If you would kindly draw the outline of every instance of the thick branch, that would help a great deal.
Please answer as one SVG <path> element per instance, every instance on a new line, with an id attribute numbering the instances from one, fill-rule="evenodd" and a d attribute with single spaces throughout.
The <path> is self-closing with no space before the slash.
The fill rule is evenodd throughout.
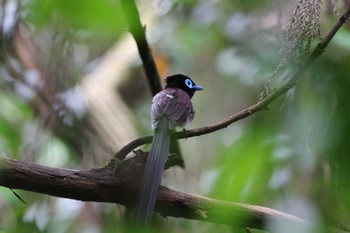
<path id="1" fill-rule="evenodd" d="M 150 86 L 151 90 L 153 96 L 161 90 L 162 90 L 160 79 L 156 65 L 146 39 L 144 28 L 142 26 L 139 14 L 134 0 L 122 0 L 122 5 L 129 25 L 129 29 L 135 40 L 138 48 L 139 54 L 142 60 L 149 86 Z"/>
<path id="2" fill-rule="evenodd" d="M 305 60 L 300 66 L 298 70 L 280 87 L 255 104 L 250 106 L 239 112 L 225 119 L 214 124 L 203 127 L 185 131 L 178 132 L 172 133 L 172 139 L 180 139 L 198 136 L 211 133 L 222 129 L 227 127 L 235 122 L 248 117 L 253 114 L 267 108 L 269 104 L 279 97 L 285 94 L 289 90 L 295 86 L 297 82 L 304 74 L 307 70 L 313 63 L 324 51 L 336 33 L 342 26 L 350 16 L 350 1 L 348 0 L 346 9 L 342 16 L 338 20 L 337 22 L 324 38 L 315 48 L 309 56 Z M 152 136 L 144 136 L 133 141 L 126 145 L 121 150 L 116 153 L 115 157 L 122 159 L 129 153 L 137 147 L 152 141 Z"/>
<path id="3" fill-rule="evenodd" d="M 145 156 L 138 155 L 132 159 L 126 160 L 121 163 L 115 161 L 104 168 L 82 171 L 66 169 L 51 168 L 26 162 L 12 160 L 0 157 L 0 185 L 14 189 L 19 189 L 46 194 L 54 196 L 85 201 L 116 203 L 123 205 L 129 208 L 133 208 L 136 199 L 138 183 L 141 172 L 145 161 Z M 165 216 L 179 217 L 219 223 L 237 227 L 246 227 L 259 229 L 263 229 L 267 221 L 274 221 L 283 222 L 301 225 L 306 225 L 311 224 L 306 221 L 295 216 L 291 215 L 268 208 L 259 206 L 222 201 L 179 192 L 163 187 L 161 187 L 158 193 L 156 211 Z M 134 174 L 133 178 L 129 174 Z M 241 221 L 237 221 L 238 216 Z"/>
<path id="4" fill-rule="evenodd" d="M 55 196 L 86 201 L 107 202 L 120 204 L 130 208 L 134 206 L 137 194 L 137 189 L 145 161 L 145 156 L 137 156 L 122 162 L 118 160 L 112 160 L 112 164 L 100 169 L 93 169 L 85 171 L 51 168 L 25 162 L 0 158 L 0 185 L 15 189 L 20 189 L 47 194 Z M 282 221 L 289 223 L 307 226 L 309 223 L 297 217 L 268 208 L 258 206 L 221 201 L 183 193 L 162 187 L 158 191 L 156 210 L 165 216 L 182 217 L 226 224 L 232 226 L 241 226 L 262 229 L 267 220 Z M 348 0 L 347 10 L 323 41 L 321 41 L 306 61 L 294 75 L 290 78 L 288 82 L 259 102 L 224 120 L 215 124 L 201 128 L 173 134 L 173 138 L 177 139 L 196 136 L 216 131 L 265 108 L 275 99 L 287 92 L 304 73 L 307 69 L 323 51 L 335 34 L 350 15 L 350 5 Z M 127 146 L 120 151 L 124 152 L 119 154 L 118 158 L 124 158 L 122 154 L 150 141 L 152 137 L 148 136 L 134 141 L 131 146 Z M 137 34 L 137 30 L 142 29 L 138 14 L 132 15 L 129 10 L 127 15 L 129 22 L 134 21 L 130 25 L 130 30 Z M 135 2 L 123 0 L 124 9 L 134 8 L 137 12 Z M 148 49 L 147 44 L 140 43 L 139 50 Z M 244 221 L 236 222 L 238 216 Z M 138 29 L 132 29 L 134 23 Z M 150 62 L 146 56 L 144 62 Z M 155 89 L 156 85 L 149 85 Z"/>

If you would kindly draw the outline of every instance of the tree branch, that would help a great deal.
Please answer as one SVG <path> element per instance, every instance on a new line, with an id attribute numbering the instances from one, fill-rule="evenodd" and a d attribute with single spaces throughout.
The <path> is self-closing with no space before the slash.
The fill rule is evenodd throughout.
<path id="1" fill-rule="evenodd" d="M 83 170 L 81 171 L 77 170 L 53 168 L 22 161 L 13 160 L 0 157 L 0 185 L 13 189 L 20 189 L 60 197 L 86 201 L 115 203 L 123 205 L 129 208 L 133 208 L 137 197 L 137 189 L 146 159 L 146 156 L 138 155 L 130 159 L 126 160 L 122 162 L 115 160 L 105 167 L 99 169 Z M 295 224 L 307 227 L 310 223 L 298 217 L 269 208 L 253 205 L 223 201 L 175 191 L 161 186 L 157 198 L 156 211 L 164 216 L 168 216 L 185 218 L 224 224 L 236 227 L 246 227 L 258 229 L 264 229 L 266 222 L 269 221 Z M 134 177 L 129 175 L 134 173 Z M 237 222 L 237 217 L 241 220 Z"/>
<path id="2" fill-rule="evenodd" d="M 141 175 L 145 164 L 146 156 L 141 155 L 122 161 L 127 153 L 138 146 L 151 141 L 152 137 L 148 136 L 133 141 L 117 153 L 116 159 L 112 159 L 110 164 L 103 168 L 80 171 L 76 170 L 52 168 L 21 161 L 12 160 L 0 157 L 0 185 L 13 189 L 21 189 L 61 197 L 85 201 L 117 203 L 130 208 L 134 207 Z M 157 198 L 156 211 L 165 216 L 179 217 L 226 224 L 231 226 L 248 227 L 259 229 L 263 229 L 267 221 L 276 221 L 308 226 L 308 222 L 295 216 L 268 208 L 259 206 L 222 201 L 179 192 L 161 186 Z M 174 133 L 171 138 L 177 139 L 203 135 L 224 128 L 237 121 L 264 109 L 273 101 L 293 87 L 306 70 L 325 49 L 335 34 L 348 18 L 350 14 L 350 1 L 348 3 L 346 11 L 327 35 L 318 45 L 297 71 L 286 83 L 257 103 L 215 124 L 200 128 L 187 131 Z M 134 7 L 137 11 L 134 1 L 122 0 L 124 7 L 128 9 Z M 135 20 L 135 15 L 128 13 L 127 17 L 130 22 Z M 138 29 L 142 28 L 137 14 L 136 24 Z M 156 85 L 151 84 L 152 91 L 156 89 Z M 236 222 L 238 215 L 243 221 Z M 130 23 L 130 30 L 137 34 L 134 30 Z M 146 43 L 142 49 L 148 48 Z M 147 61 L 148 57 L 142 58 Z"/>
<path id="3" fill-rule="evenodd" d="M 255 104 L 250 106 L 235 114 L 225 119 L 214 124 L 199 128 L 178 132 L 174 132 L 171 137 L 173 140 L 186 138 L 198 136 L 211 133 L 222 129 L 227 127 L 232 124 L 242 119 L 246 118 L 255 113 L 267 108 L 269 104 L 279 97 L 285 94 L 289 90 L 295 86 L 297 82 L 304 74 L 307 70 L 319 56 L 323 53 L 330 42 L 336 33 L 343 25 L 350 16 L 350 1 L 347 0 L 347 4 L 346 9 L 342 16 L 338 20 L 331 30 L 327 34 L 318 44 L 312 52 L 300 65 L 298 70 L 282 85 L 271 93 Z M 116 158 L 123 159 L 127 156 L 126 155 L 139 146 L 151 142 L 153 137 L 151 136 L 144 136 L 133 141 L 126 145 L 119 151 L 115 155 Z"/>
<path id="4" fill-rule="evenodd" d="M 142 26 L 139 14 L 134 0 L 121 0 L 123 8 L 125 14 L 129 25 L 129 29 L 135 40 L 138 48 L 139 54 L 142 60 L 149 86 L 150 86 L 151 90 L 153 96 L 161 90 L 162 88 L 158 71 L 147 41 L 144 29 Z"/>
<path id="5" fill-rule="evenodd" d="M 145 28 L 143 28 L 138 11 L 137 7 L 134 0 L 122 0 L 122 4 L 124 12 L 126 16 L 130 29 L 130 31 L 136 42 L 146 75 L 151 91 L 153 97 L 155 95 L 162 90 L 160 79 L 157 67 L 151 51 L 149 47 L 145 33 Z M 119 154 L 114 156 L 117 158 L 119 157 L 122 159 L 133 149 L 135 149 L 137 146 L 130 150 L 130 146 L 124 147 L 117 153 Z M 179 145 L 177 141 L 172 141 L 170 145 L 170 151 L 179 154 L 181 157 L 181 151 Z M 182 160 L 182 163 L 176 164 L 183 168 L 184 168 L 184 164 Z M 138 144 L 135 141 L 134 144 Z"/>

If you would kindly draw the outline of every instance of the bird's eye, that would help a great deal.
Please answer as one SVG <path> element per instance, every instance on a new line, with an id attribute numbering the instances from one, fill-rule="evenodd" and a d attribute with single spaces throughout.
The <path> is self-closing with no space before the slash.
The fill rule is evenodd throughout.
<path id="1" fill-rule="evenodd" d="M 186 86 L 190 88 L 191 90 L 193 88 L 193 84 L 191 80 L 190 79 L 186 79 L 185 82 Z"/>

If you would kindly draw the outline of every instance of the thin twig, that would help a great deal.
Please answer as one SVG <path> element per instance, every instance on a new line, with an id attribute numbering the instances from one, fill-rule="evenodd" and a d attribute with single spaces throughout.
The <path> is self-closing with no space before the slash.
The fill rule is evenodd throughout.
<path id="1" fill-rule="evenodd" d="M 22 203 L 26 204 L 26 203 L 15 191 L 11 188 L 9 188 L 12 192 Z"/>
<path id="2" fill-rule="evenodd" d="M 250 106 L 239 112 L 221 121 L 214 124 L 199 128 L 178 132 L 173 133 L 171 137 L 173 139 L 180 139 L 198 136 L 211 133 L 222 129 L 227 127 L 233 123 L 245 118 L 253 114 L 262 110 L 266 109 L 269 104 L 295 86 L 298 80 L 303 76 L 306 71 L 313 63 L 324 51 L 336 33 L 343 25 L 350 16 L 350 0 L 347 0 L 347 6 L 345 11 L 333 27 L 323 39 L 318 44 L 308 57 L 301 64 L 298 70 L 282 85 L 277 89 L 255 104 Z M 152 142 L 152 136 L 145 136 L 135 140 L 124 146 L 121 150 L 117 152 L 115 156 L 119 159 L 124 159 L 126 155 L 139 146 L 148 143 Z"/>
<path id="3" fill-rule="evenodd" d="M 141 58 L 148 82 L 153 96 L 161 90 L 162 90 L 159 74 L 157 68 L 147 41 L 144 28 L 142 26 L 139 14 L 134 0 L 121 0 L 123 8 L 125 14 L 129 25 L 129 29 L 135 40 L 138 48 L 139 54 Z"/>

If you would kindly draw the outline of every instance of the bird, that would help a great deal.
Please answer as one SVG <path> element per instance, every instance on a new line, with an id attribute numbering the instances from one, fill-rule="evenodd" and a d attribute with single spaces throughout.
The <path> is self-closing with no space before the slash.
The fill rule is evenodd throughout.
<path id="1" fill-rule="evenodd" d="M 195 114 L 191 99 L 196 91 L 203 90 L 203 87 L 195 84 L 193 80 L 185 75 L 181 74 L 176 74 L 167 77 L 165 80 L 165 88 L 153 97 L 151 109 L 151 126 L 154 132 L 151 149 L 148 154 L 146 163 L 136 203 L 135 212 L 135 218 L 137 223 L 141 225 L 150 225 L 152 218 L 159 186 L 161 182 L 165 163 L 167 161 L 169 150 L 171 132 L 175 131 L 175 127 L 180 127 L 184 128 L 192 122 Z"/>

